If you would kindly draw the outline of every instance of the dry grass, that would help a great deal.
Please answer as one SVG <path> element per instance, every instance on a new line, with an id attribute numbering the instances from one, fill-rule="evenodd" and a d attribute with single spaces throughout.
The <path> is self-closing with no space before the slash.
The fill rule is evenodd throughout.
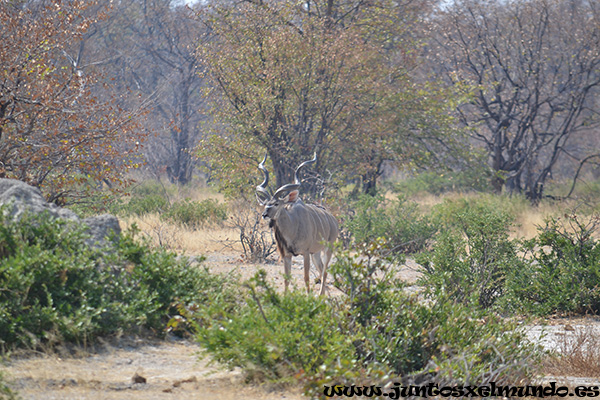
<path id="1" fill-rule="evenodd" d="M 528 206 L 519 211 L 516 218 L 516 226 L 513 232 L 514 238 L 521 238 L 530 239 L 537 235 L 538 231 L 538 227 L 544 226 L 546 219 L 552 216 L 556 216 L 560 211 L 560 207 L 554 204 L 543 203 L 536 207 Z"/>
<path id="2" fill-rule="evenodd" d="M 179 200 L 188 198 L 194 201 L 201 201 L 209 199 L 214 199 L 221 203 L 225 203 L 225 198 L 223 194 L 219 193 L 214 190 L 210 188 L 206 187 L 185 186 L 183 187 L 176 187 L 175 194 L 175 198 Z"/>
<path id="3" fill-rule="evenodd" d="M 588 323 L 582 325 L 576 324 L 565 324 L 565 330 L 560 335 L 556 335 L 556 350 L 554 355 L 548 357 L 545 361 L 543 366 L 545 374 L 560 377 L 596 377 L 600 376 L 600 327 Z"/>
<path id="4" fill-rule="evenodd" d="M 133 215 L 121 219 L 122 228 L 126 229 L 135 224 L 150 241 L 152 245 L 161 247 L 184 255 L 203 255 L 211 253 L 224 253 L 242 255 L 248 262 L 261 261 L 273 254 L 275 249 L 268 224 L 260 218 L 260 212 L 257 204 L 253 201 L 239 201 L 227 202 L 223 195 L 205 186 L 188 185 L 183 187 L 158 183 L 160 191 L 167 195 L 168 200 L 171 204 L 187 200 L 198 202 L 206 200 L 215 200 L 220 204 L 227 204 L 227 221 L 209 223 L 196 227 L 186 227 L 163 218 L 158 213 L 152 213 L 141 216 Z M 259 254 L 248 254 L 257 246 L 265 247 Z M 147 183 L 151 186 L 156 186 L 157 182 L 140 182 L 141 187 Z"/>
<path id="5" fill-rule="evenodd" d="M 241 246 L 238 245 L 238 234 L 225 223 L 216 223 L 208 224 L 199 229 L 192 229 L 167 220 L 156 213 L 152 213 L 141 216 L 133 215 L 121 218 L 121 229 L 127 229 L 135 223 L 143 235 L 149 239 L 151 244 L 179 253 L 192 256 L 221 252 L 227 249 L 231 251 L 241 251 Z M 183 186 L 164 184 L 160 184 L 171 203 L 179 202 L 187 199 L 198 202 L 210 199 L 222 204 L 226 202 L 225 197 L 211 188 L 201 185 L 191 185 Z M 139 185 L 144 185 L 144 180 L 140 180 Z"/>
<path id="6" fill-rule="evenodd" d="M 150 214 L 143 216 L 134 216 L 121 219 L 122 228 L 127 228 L 134 224 L 141 230 L 142 234 L 148 238 L 153 245 L 158 246 L 186 255 L 200 255 L 208 253 L 220 252 L 227 248 L 241 251 L 241 247 L 237 243 L 236 232 L 226 226 L 216 225 L 209 226 L 196 230 L 189 229 L 173 223 L 162 220 L 158 214 Z"/>

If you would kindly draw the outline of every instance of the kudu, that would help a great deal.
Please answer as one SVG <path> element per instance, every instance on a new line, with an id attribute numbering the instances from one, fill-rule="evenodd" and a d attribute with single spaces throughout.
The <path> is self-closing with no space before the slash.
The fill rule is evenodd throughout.
<path id="1" fill-rule="evenodd" d="M 311 256 L 320 276 L 320 285 L 319 296 L 324 293 L 327 275 L 327 267 L 331 259 L 332 253 L 331 245 L 337 238 L 339 233 L 338 220 L 323 207 L 312 204 L 305 204 L 298 196 L 301 184 L 298 177 L 299 170 L 306 165 L 316 162 L 316 152 L 313 159 L 302 163 L 296 168 L 294 176 L 294 183 L 283 185 L 273 195 L 268 189 L 269 174 L 264 164 L 267 158 L 266 154 L 258 168 L 264 173 L 264 181 L 256 187 L 257 200 L 264 207 L 263 218 L 270 219 L 269 225 L 274 232 L 278 250 L 284 262 L 285 278 L 285 289 L 287 293 L 291 274 L 292 256 L 302 255 L 304 262 L 304 276 L 307 292 L 310 292 L 309 274 Z M 322 251 L 325 256 L 325 263 L 321 257 Z"/>

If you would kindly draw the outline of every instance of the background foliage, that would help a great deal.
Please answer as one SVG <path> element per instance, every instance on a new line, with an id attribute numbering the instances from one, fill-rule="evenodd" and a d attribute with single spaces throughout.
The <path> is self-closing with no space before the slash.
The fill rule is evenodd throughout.
<path id="1" fill-rule="evenodd" d="M 137 128 L 137 119 L 143 112 L 138 107 L 124 109 L 119 98 L 103 79 L 101 71 L 84 55 L 84 41 L 92 27 L 102 16 L 102 11 L 91 2 L 17 2 L 3 2 L 0 6 L 0 62 L 3 66 L 0 77 L 0 176 L 19 179 L 43 188 L 49 201 L 63 202 L 69 197 L 78 198 L 96 189 L 101 182 L 117 186 L 126 184 L 125 171 L 137 165 L 136 147 L 144 136 L 132 134 Z"/>
<path id="2" fill-rule="evenodd" d="M 51 346 L 65 342 L 86 343 L 101 335 L 108 336 L 130 332 L 152 332 L 158 335 L 165 331 L 166 323 L 176 312 L 176 304 L 202 303 L 225 283 L 225 279 L 195 265 L 190 265 L 186 259 L 159 249 L 153 249 L 134 239 L 135 230 L 125 234 L 114 248 L 93 250 L 85 245 L 81 227 L 72 226 L 63 221 L 41 217 L 27 217 L 17 223 L 3 216 L 0 231 L 0 313 L 0 338 L 3 349 L 9 349 L 14 346 L 38 347 Z"/>

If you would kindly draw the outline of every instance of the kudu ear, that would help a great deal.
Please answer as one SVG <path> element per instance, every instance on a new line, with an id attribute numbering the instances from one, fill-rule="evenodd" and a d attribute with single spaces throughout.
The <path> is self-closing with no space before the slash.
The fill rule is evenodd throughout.
<path id="1" fill-rule="evenodd" d="M 298 199 L 299 191 L 297 190 L 293 190 L 286 196 L 285 201 L 285 202 L 289 203 L 290 202 L 294 202 Z"/>

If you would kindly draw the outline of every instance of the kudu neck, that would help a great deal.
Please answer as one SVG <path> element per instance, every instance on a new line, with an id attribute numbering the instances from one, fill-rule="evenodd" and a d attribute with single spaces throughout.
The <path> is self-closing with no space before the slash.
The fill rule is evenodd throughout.
<path id="1" fill-rule="evenodd" d="M 273 221 L 283 221 L 294 220 L 295 218 L 294 208 L 304 206 L 304 204 L 301 198 L 297 198 L 294 202 L 287 203 L 280 207 L 275 216 Z"/>

